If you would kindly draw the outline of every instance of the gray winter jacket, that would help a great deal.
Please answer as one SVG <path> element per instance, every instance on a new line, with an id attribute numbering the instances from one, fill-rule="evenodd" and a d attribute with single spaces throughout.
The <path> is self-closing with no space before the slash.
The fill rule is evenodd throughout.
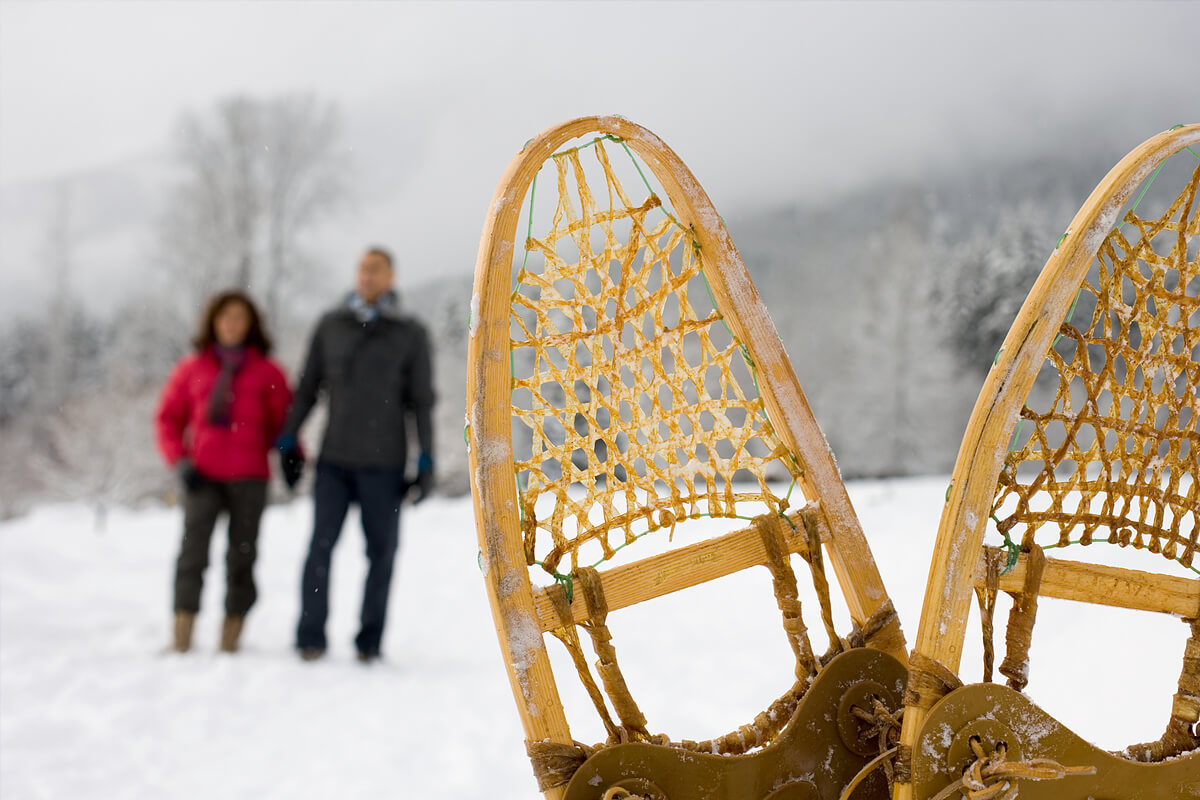
<path id="1" fill-rule="evenodd" d="M 283 433 L 294 437 L 323 391 L 328 401 L 328 420 L 319 455 L 320 459 L 347 468 L 404 468 L 407 463 L 407 423 L 410 416 L 415 423 L 421 453 L 434 454 L 431 413 L 434 402 L 430 351 L 425 329 L 418 321 L 395 312 L 394 306 L 384 305 L 380 316 L 364 323 L 348 305 L 324 314 L 316 328 Z"/>

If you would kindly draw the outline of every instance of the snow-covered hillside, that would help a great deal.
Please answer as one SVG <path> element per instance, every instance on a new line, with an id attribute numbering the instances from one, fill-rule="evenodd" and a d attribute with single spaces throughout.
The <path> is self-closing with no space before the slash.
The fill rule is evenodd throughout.
<path id="1" fill-rule="evenodd" d="M 260 600 L 247 625 L 244 651 L 232 657 L 215 654 L 221 609 L 223 545 L 214 545 L 195 653 L 166 656 L 171 574 L 181 526 L 178 510 L 113 511 L 101 532 L 85 507 L 51 506 L 0 526 L 0 798 L 22 798 L 535 798 L 536 794 L 478 569 L 470 499 L 434 500 L 407 512 L 382 664 L 365 667 L 355 662 L 352 644 L 365 561 L 357 519 L 351 519 L 334 559 L 330 654 L 322 663 L 301 663 L 289 647 L 297 612 L 299 572 L 309 533 L 311 505 L 304 499 L 267 510 L 258 571 Z M 703 738 L 744 723 L 790 684 L 790 662 L 765 570 L 750 570 L 695 591 L 611 615 L 609 623 L 630 684 L 654 728 L 678 737 Z M 1043 604 L 1034 641 L 1030 696 L 1085 736 L 1108 748 L 1158 737 L 1167 718 L 1184 639 L 1184 625 L 1166 616 L 1107 611 L 1049 600 Z M 930 549 L 948 480 L 944 477 L 850 484 L 851 494 L 910 641 L 916 633 Z M 978 680 L 978 625 L 971 626 L 963 676 Z M 588 718 L 578 691 L 564 697 L 572 720 Z M 585 742 L 602 738 L 590 721 L 574 731 Z M 1115 669 L 1111 657 L 1110 632 L 1122 643 Z M 1008 613 L 1002 600 L 997 623 Z"/>

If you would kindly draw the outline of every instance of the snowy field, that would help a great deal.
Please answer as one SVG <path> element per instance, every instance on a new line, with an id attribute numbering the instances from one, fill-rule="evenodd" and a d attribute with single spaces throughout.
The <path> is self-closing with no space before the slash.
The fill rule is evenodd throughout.
<path id="1" fill-rule="evenodd" d="M 260 543 L 259 602 L 248 620 L 243 653 L 216 655 L 223 586 L 223 544 L 215 544 L 193 653 L 167 655 L 170 585 L 182 520 L 177 510 L 113 511 L 102 532 L 84 507 L 51 506 L 0 526 L 0 798 L 33 798 L 537 798 L 479 572 L 470 499 L 434 500 L 406 512 L 382 663 L 365 667 L 355 662 L 352 644 L 365 561 L 357 520 L 351 517 L 334 560 L 329 655 L 321 663 L 300 663 L 289 646 L 297 614 L 299 573 L 309 534 L 311 504 L 307 498 L 268 510 Z M 725 732 L 748 720 L 791 684 L 791 665 L 765 569 L 756 569 L 610 616 L 609 624 L 632 690 L 656 731 L 696 739 Z M 1185 637 L 1184 625 L 1172 618 L 1044 601 L 1034 639 L 1030 696 L 1084 736 L 1109 749 L 1158 737 L 1167 718 Z M 850 492 L 910 642 L 916 633 L 930 552 L 948 478 L 851 483 Z M 579 691 L 563 696 L 578 739 L 591 742 L 603 738 Z M 979 679 L 979 625 L 971 623 L 962 675 Z M 997 610 L 997 628 L 1008 615 L 1003 598 Z M 815 614 L 809 620 L 818 647 L 820 624 Z M 573 674 L 560 672 L 560 686 L 574 681 Z M 555 666 L 565 662 L 554 642 Z"/>

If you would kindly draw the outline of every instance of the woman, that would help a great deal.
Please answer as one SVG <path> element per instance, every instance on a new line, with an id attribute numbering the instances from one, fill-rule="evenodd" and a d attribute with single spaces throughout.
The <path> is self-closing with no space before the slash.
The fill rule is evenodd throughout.
<path id="1" fill-rule="evenodd" d="M 267 455 L 283 424 L 292 397 L 283 370 L 267 356 L 272 348 L 254 304 L 247 294 L 235 290 L 220 293 L 210 300 L 194 340 L 195 352 L 178 362 L 164 387 L 157 412 L 157 442 L 165 461 L 177 471 L 184 489 L 184 531 L 174 584 L 174 651 L 189 651 L 208 558 L 210 541 L 219 513 L 228 513 L 229 542 L 226 559 L 225 617 L 219 646 L 222 652 L 236 652 L 245 616 L 257 598 L 253 574 L 260 519 L 264 508 L 269 470 Z"/>

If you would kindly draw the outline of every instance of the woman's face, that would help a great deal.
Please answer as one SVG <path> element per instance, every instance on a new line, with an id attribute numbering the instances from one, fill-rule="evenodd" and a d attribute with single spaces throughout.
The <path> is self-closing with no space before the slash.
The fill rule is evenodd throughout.
<path id="1" fill-rule="evenodd" d="M 227 347 L 237 347 L 243 344 L 250 329 L 251 321 L 249 309 L 241 301 L 232 301 L 225 304 L 215 317 L 213 323 L 215 337 L 219 345 Z"/>

